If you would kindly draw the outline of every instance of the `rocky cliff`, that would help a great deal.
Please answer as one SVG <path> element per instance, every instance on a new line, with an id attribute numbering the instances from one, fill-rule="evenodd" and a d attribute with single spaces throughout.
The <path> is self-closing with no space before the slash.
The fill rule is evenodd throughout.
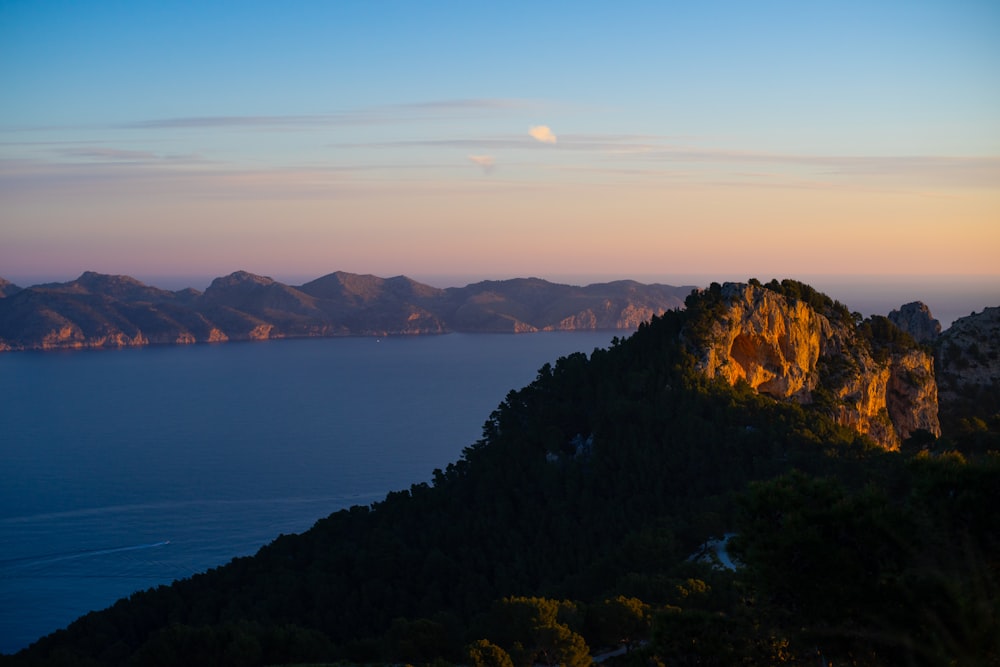
<path id="1" fill-rule="evenodd" d="M 763 285 L 755 281 L 749 284 L 735 283 L 717 284 L 687 303 L 695 312 L 686 335 L 697 360 L 697 368 L 710 378 L 721 378 L 731 384 L 745 382 L 759 392 L 779 399 L 812 405 L 832 416 L 837 422 L 867 435 L 886 448 L 895 449 L 919 428 L 939 435 L 937 391 L 932 355 L 885 318 L 875 318 L 861 323 L 843 306 L 793 280 Z"/>
<path id="2" fill-rule="evenodd" d="M 936 340 L 936 370 L 939 382 L 941 403 L 949 408 L 948 412 L 956 418 L 968 417 L 972 415 L 1000 415 L 1000 307 L 991 307 L 957 320 Z M 969 423 L 961 428 L 970 428 Z"/>
<path id="3" fill-rule="evenodd" d="M 934 342 L 941 333 L 942 329 L 939 321 L 932 316 L 927 305 L 916 300 L 890 312 L 888 317 L 899 329 L 913 337 L 919 343 L 929 344 Z"/>
<path id="4" fill-rule="evenodd" d="M 149 286 L 127 276 L 112 276 L 88 272 L 71 282 L 40 285 L 22 289 L 4 281 L 0 282 L 0 350 L 111 347 L 316 336 L 444 333 L 450 331 L 481 332 L 523 332 L 584 329 L 629 329 L 668 309 L 680 307 L 692 288 L 642 284 L 626 281 L 577 287 L 533 279 L 490 281 L 459 288 L 437 289 L 402 276 L 386 278 L 337 272 L 296 287 L 242 270 L 214 280 L 204 293 L 189 289 L 173 292 Z"/>

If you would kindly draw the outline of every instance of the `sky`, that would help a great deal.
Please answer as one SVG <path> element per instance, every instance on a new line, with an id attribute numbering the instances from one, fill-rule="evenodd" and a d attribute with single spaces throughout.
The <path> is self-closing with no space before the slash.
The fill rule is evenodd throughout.
<path id="1" fill-rule="evenodd" d="M 478 279 L 532 276 L 580 283 L 625 278 L 678 283 L 704 276 L 733 279 L 813 276 L 1000 276 L 1000 4 L 992 0 L 788 2 L 286 2 L 0 1 L 0 275 L 19 284 L 72 279 L 86 270 L 134 276 L 158 285 L 170 278 L 202 289 L 210 278 L 241 269 L 289 281 L 306 280 L 339 270 L 384 276 L 407 275 L 442 287 Z"/>

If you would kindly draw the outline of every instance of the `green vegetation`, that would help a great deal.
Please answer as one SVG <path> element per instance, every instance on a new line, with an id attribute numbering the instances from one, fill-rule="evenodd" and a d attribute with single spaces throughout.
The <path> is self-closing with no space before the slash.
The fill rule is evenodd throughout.
<path id="1" fill-rule="evenodd" d="M 909 350 L 917 349 L 930 350 L 917 343 L 909 334 L 899 329 L 888 317 L 874 315 L 868 318 L 859 324 L 857 330 L 862 340 L 866 341 L 872 348 L 873 354 L 877 360 L 884 361 L 893 353 L 905 352 Z"/>
<path id="2" fill-rule="evenodd" d="M 571 355 L 543 367 L 530 385 L 510 393 L 486 421 L 481 439 L 427 483 L 389 494 L 381 503 L 334 513 L 303 534 L 280 537 L 257 554 L 166 587 L 138 593 L 102 612 L 90 614 L 10 660 L 11 664 L 261 664 L 321 662 L 452 664 L 499 667 L 590 664 L 591 655 L 621 649 L 611 661 L 625 665 L 938 665 L 1000 664 L 1000 514 L 1000 458 L 976 429 L 937 441 L 923 433 L 899 453 L 889 453 L 811 410 L 762 397 L 746 387 L 709 382 L 695 372 L 680 332 L 706 329 L 721 297 L 715 286 L 688 299 L 688 310 L 667 312 L 605 350 Z M 731 532 L 731 552 L 743 566 L 730 571 L 692 557 L 708 539 Z M 779 284 L 807 301 L 829 301 L 797 283 Z"/>
<path id="3" fill-rule="evenodd" d="M 790 279 L 784 279 L 780 282 L 775 279 L 762 286 L 788 298 L 804 302 L 817 312 L 826 316 L 832 320 L 838 320 L 850 324 L 856 319 L 846 306 L 804 283 Z M 761 287 L 759 282 L 752 279 L 751 283 Z"/>

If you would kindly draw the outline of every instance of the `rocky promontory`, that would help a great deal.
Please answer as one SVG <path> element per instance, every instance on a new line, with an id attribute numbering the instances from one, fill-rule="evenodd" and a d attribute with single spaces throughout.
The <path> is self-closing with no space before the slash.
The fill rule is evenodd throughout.
<path id="1" fill-rule="evenodd" d="M 720 378 L 733 385 L 744 381 L 759 393 L 802 404 L 812 404 L 832 416 L 835 421 L 867 435 L 888 449 L 897 449 L 901 442 L 920 429 L 939 436 L 937 388 L 933 354 L 883 316 L 862 321 L 845 307 L 801 283 L 786 281 L 764 285 L 758 282 L 715 284 L 704 294 L 688 303 L 702 312 L 693 319 L 688 338 L 700 371 L 710 378 Z"/>
<path id="2" fill-rule="evenodd" d="M 900 329 L 914 338 L 917 342 L 928 344 L 933 343 L 941 333 L 942 329 L 940 322 L 932 316 L 927 305 L 918 301 L 905 304 L 898 309 L 894 309 L 888 314 L 888 318 Z"/>

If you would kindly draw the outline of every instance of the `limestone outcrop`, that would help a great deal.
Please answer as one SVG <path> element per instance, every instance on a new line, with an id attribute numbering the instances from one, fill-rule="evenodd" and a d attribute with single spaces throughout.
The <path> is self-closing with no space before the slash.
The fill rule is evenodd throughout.
<path id="1" fill-rule="evenodd" d="M 942 328 L 940 322 L 932 316 L 927 305 L 918 301 L 908 303 L 889 313 L 888 317 L 899 329 L 913 337 L 918 343 L 929 344 L 934 342 L 941 333 Z"/>
<path id="2" fill-rule="evenodd" d="M 829 328 L 828 323 L 804 303 L 791 303 L 775 292 L 743 284 L 726 283 L 721 290 L 728 307 L 724 314 L 712 323 L 708 346 L 704 350 L 701 368 L 709 377 L 722 377 L 732 385 L 744 380 L 759 392 L 778 398 L 809 402 L 818 379 L 817 367 L 824 330 Z"/>
<path id="3" fill-rule="evenodd" d="M 958 319 L 941 335 L 936 344 L 937 371 L 939 379 L 942 402 L 950 403 L 965 400 L 1000 404 L 1000 330 L 1000 307 L 987 307 L 982 312 Z"/>
<path id="4" fill-rule="evenodd" d="M 939 396 L 933 357 L 923 350 L 910 350 L 892 355 L 886 400 L 890 419 L 900 436 L 904 438 L 920 429 L 936 435 L 940 435 L 940 424 L 938 418 Z"/>
<path id="5" fill-rule="evenodd" d="M 937 389 L 932 355 L 900 332 L 886 317 L 859 323 L 845 307 L 792 280 L 781 284 L 737 283 L 715 284 L 701 298 L 700 313 L 694 318 L 687 336 L 696 357 L 698 369 L 710 378 L 721 378 L 731 384 L 746 382 L 758 392 L 779 399 L 812 405 L 830 415 L 837 422 L 861 432 L 888 449 L 897 449 L 902 441 L 920 428 L 939 436 Z"/>

